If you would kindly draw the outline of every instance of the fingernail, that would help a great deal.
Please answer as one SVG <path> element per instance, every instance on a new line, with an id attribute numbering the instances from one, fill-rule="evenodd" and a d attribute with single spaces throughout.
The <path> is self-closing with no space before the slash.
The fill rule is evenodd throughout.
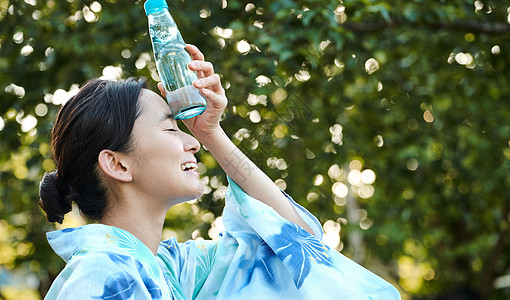
<path id="1" fill-rule="evenodd" d="M 191 67 L 197 67 L 197 63 L 195 62 L 190 62 L 189 65 Z"/>

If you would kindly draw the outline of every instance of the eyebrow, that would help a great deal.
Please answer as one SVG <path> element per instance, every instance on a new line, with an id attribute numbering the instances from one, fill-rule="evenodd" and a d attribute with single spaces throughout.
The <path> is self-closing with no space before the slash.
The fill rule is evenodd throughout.
<path id="1" fill-rule="evenodd" d="M 174 116 L 170 113 L 166 114 L 164 114 L 160 120 L 160 122 L 162 122 L 168 119 L 169 119 L 173 120 L 174 118 Z"/>

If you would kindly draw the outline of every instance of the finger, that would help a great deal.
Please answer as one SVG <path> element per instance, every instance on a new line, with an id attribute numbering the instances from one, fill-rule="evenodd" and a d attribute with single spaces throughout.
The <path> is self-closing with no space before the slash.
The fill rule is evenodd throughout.
<path id="1" fill-rule="evenodd" d="M 160 81 L 157 85 L 158 88 L 162 96 L 165 97 L 166 95 L 165 89 L 162 83 Z"/>
<path id="2" fill-rule="evenodd" d="M 204 61 L 204 56 L 202 52 L 195 46 L 191 44 L 186 44 L 185 48 L 190 54 L 193 60 L 197 60 Z"/>
<path id="3" fill-rule="evenodd" d="M 208 105 L 209 108 L 213 108 L 218 110 L 222 110 L 226 107 L 228 102 L 227 98 L 223 95 L 218 94 L 211 90 L 207 88 L 201 88 L 201 93 L 206 97 Z"/>
<path id="4" fill-rule="evenodd" d="M 202 52 L 195 46 L 191 44 L 186 44 L 186 46 L 185 47 L 190 54 L 193 60 L 196 61 L 204 61 L 204 56 Z M 198 78 L 202 78 L 206 76 L 201 70 L 196 70 L 198 77 Z"/>
<path id="5" fill-rule="evenodd" d="M 212 63 L 205 61 L 194 61 L 190 63 L 189 64 L 189 68 L 194 71 L 201 72 L 202 72 L 203 76 L 204 77 L 208 77 L 213 75 L 214 73 L 214 68 Z"/>
<path id="6" fill-rule="evenodd" d="M 221 85 L 221 81 L 219 75 L 217 74 L 213 74 L 213 75 L 203 78 L 194 81 L 193 84 L 196 87 L 200 89 L 203 88 L 207 88 L 212 90 L 217 93 L 222 91 L 223 89 Z"/>

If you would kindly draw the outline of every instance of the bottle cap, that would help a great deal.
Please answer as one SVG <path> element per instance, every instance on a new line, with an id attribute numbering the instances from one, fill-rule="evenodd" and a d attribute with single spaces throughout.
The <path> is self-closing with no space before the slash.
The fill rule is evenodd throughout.
<path id="1" fill-rule="evenodd" d="M 146 15 L 160 11 L 164 9 L 168 9 L 168 4 L 167 6 L 166 0 L 147 0 L 144 5 L 144 10 L 145 8 Z"/>

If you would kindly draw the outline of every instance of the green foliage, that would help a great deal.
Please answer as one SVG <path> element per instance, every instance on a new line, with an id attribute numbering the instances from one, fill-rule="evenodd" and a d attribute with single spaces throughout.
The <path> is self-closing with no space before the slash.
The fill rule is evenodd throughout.
<path id="1" fill-rule="evenodd" d="M 370 0 L 256 1 L 218 1 L 173 1 L 168 4 L 185 40 L 199 47 L 220 73 L 230 102 L 222 125 L 236 143 L 282 187 L 323 222 L 331 220 L 341 225 L 339 250 L 350 256 L 356 251 L 349 237 L 357 233 L 362 234 L 365 263 L 382 276 L 400 286 L 404 297 L 432 297 L 460 289 L 470 289 L 485 299 L 508 299 L 510 287 L 495 286 L 496 279 L 510 272 L 509 206 L 510 168 L 510 92 L 508 52 L 510 48 L 510 8 L 501 1 L 374 1 Z M 48 144 L 50 131 L 61 100 L 86 80 L 120 69 L 123 76 L 145 76 L 157 80 L 142 1 L 29 0 L 19 1 L 0 0 L 0 195 L 0 259 L 3 269 L 36 275 L 40 280 L 39 292 L 42 296 L 64 263 L 50 249 L 43 234 L 55 227 L 47 223 L 37 205 L 38 182 L 44 171 L 52 171 Z M 199 155 L 208 192 L 199 202 L 174 208 L 168 213 L 167 233 L 181 239 L 208 237 L 212 222 L 221 214 L 225 176 L 204 149 Z M 354 176 L 367 168 L 376 174 L 375 182 L 361 183 Z M 347 199 L 355 200 L 357 207 L 353 220 Z"/>

